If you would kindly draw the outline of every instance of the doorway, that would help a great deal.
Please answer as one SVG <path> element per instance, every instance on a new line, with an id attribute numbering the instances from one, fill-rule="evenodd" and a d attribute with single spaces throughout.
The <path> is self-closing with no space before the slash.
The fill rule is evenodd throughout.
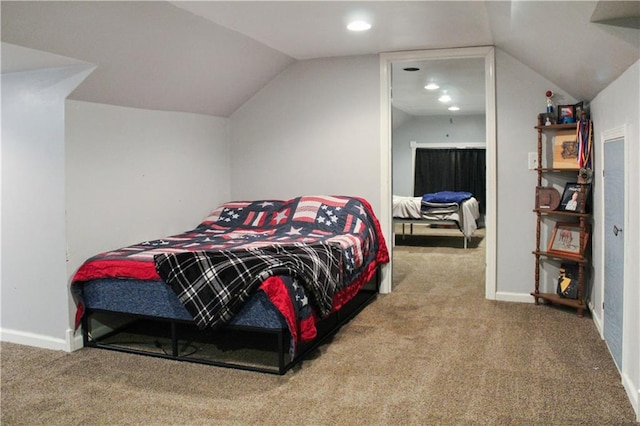
<path id="1" fill-rule="evenodd" d="M 392 209 L 393 183 L 392 114 L 391 102 L 392 96 L 392 72 L 394 64 L 421 61 L 449 61 L 457 59 L 482 58 L 484 63 L 486 158 L 486 200 L 484 222 L 486 227 L 485 282 L 485 298 L 495 299 L 496 287 L 496 191 L 496 132 L 495 91 L 495 52 L 493 47 L 476 47 L 469 48 L 386 53 L 380 55 L 381 83 L 381 174 L 382 174 L 380 219 L 383 232 L 387 241 L 392 242 L 393 234 L 393 220 Z M 383 274 L 381 288 L 382 293 L 392 292 L 392 280 L 393 266 L 392 262 Z M 393 244 L 389 244 L 390 255 L 393 259 Z"/>

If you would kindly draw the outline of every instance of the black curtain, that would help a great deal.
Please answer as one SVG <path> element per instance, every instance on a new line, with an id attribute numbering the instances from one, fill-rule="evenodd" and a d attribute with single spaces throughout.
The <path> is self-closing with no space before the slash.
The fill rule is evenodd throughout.
<path id="1" fill-rule="evenodd" d="M 428 193 L 443 191 L 464 191 L 472 193 L 479 203 L 481 212 L 485 212 L 486 182 L 486 152 L 484 148 L 472 148 L 464 149 L 448 148 L 442 149 L 416 148 L 415 160 L 414 196 L 418 197 Z"/>

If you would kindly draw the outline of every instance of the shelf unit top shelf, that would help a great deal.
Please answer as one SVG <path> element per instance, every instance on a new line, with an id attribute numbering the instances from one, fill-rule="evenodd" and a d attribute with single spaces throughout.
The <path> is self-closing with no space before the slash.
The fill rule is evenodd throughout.
<path id="1" fill-rule="evenodd" d="M 572 172 L 576 173 L 580 171 L 580 168 L 575 167 L 577 168 L 538 168 L 534 169 L 535 171 L 546 172 Z"/>
<path id="2" fill-rule="evenodd" d="M 563 124 L 541 125 L 536 125 L 534 128 L 538 130 L 569 130 L 576 129 L 577 127 L 577 123 L 571 123 L 567 124 Z"/>

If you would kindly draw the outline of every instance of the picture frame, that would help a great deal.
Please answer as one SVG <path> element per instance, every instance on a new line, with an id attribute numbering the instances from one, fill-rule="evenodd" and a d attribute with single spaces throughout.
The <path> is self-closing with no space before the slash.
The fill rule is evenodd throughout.
<path id="1" fill-rule="evenodd" d="M 553 140 L 553 169 L 574 169 L 577 171 L 579 168 L 578 157 L 579 149 L 576 132 L 572 130 L 570 131 L 565 131 L 557 132 Z"/>
<path id="2" fill-rule="evenodd" d="M 591 189 L 591 184 L 582 184 L 575 182 L 567 182 L 565 186 L 558 208 L 559 211 L 562 211 L 578 213 L 586 213 L 589 196 Z M 584 204 L 582 202 L 584 198 Z"/>
<path id="3" fill-rule="evenodd" d="M 539 125 L 543 126 L 547 126 L 556 124 L 556 117 L 554 114 L 550 113 L 541 113 L 539 116 Z"/>
<path id="4" fill-rule="evenodd" d="M 557 121 L 558 124 L 568 124 L 576 122 L 576 110 L 575 105 L 558 105 L 557 108 L 558 112 Z"/>
<path id="5" fill-rule="evenodd" d="M 590 231 L 587 226 L 583 231 L 578 223 L 562 222 L 557 222 L 555 226 L 547 248 L 547 253 L 563 256 L 575 257 L 579 258 L 584 254 L 590 235 Z M 582 231 L 585 233 L 582 245 L 580 245 L 580 234 Z"/>
<path id="6" fill-rule="evenodd" d="M 544 210 L 551 211 L 555 210 L 559 207 L 561 199 L 560 193 L 555 188 L 549 187 L 543 187 L 540 186 L 536 187 L 535 210 Z"/>

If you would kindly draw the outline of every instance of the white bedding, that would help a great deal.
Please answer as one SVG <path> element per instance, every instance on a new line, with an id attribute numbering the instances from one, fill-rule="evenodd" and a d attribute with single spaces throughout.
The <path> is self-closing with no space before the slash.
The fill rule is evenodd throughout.
<path id="1" fill-rule="evenodd" d="M 451 211 L 442 211 L 430 210 L 428 214 L 421 211 L 421 207 L 422 197 L 415 197 L 399 196 L 393 195 L 393 217 L 403 219 L 420 219 L 432 221 L 445 220 L 456 221 L 459 225 L 464 236 L 468 238 L 472 236 L 477 229 L 477 219 L 480 217 L 478 201 L 473 197 L 462 202 L 459 207 Z"/>

